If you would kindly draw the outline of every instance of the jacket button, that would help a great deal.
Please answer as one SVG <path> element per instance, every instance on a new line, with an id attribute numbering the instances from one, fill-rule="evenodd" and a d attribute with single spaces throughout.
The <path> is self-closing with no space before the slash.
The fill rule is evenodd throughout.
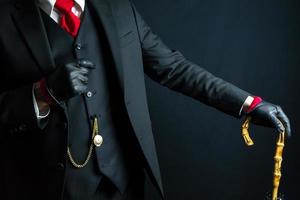
<path id="1" fill-rule="evenodd" d="M 56 169 L 59 170 L 63 170 L 65 168 L 64 164 L 59 162 L 59 163 L 56 164 Z"/>
<path id="2" fill-rule="evenodd" d="M 20 132 L 24 132 L 27 131 L 27 126 L 24 124 L 23 124 L 19 126 L 18 129 Z"/>

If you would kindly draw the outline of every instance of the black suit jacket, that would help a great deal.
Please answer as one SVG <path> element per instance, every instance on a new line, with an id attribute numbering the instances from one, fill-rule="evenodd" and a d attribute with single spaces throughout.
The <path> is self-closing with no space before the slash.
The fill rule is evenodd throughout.
<path id="1" fill-rule="evenodd" d="M 21 187 L 25 187 L 24 192 L 20 193 L 20 197 L 31 198 L 30 194 L 41 190 L 45 196 L 59 196 L 63 183 L 63 167 L 56 160 L 50 159 L 52 154 L 66 155 L 66 140 L 67 134 L 57 138 L 50 138 L 38 127 L 34 110 L 32 96 L 32 89 L 33 83 L 48 75 L 55 69 L 48 42 L 36 5 L 28 1 L 16 0 L 5 0 L 0 3 L 0 58 L 1 63 L 0 72 L 0 155 L 0 192 L 11 191 L 23 191 Z M 88 0 L 91 4 L 103 26 L 108 40 L 119 83 L 129 118 L 154 178 L 162 191 L 161 180 L 147 103 L 145 87 L 144 73 L 164 86 L 192 97 L 231 115 L 238 117 L 242 104 L 249 94 L 227 82 L 211 74 L 199 66 L 187 60 L 180 52 L 168 48 L 145 22 L 129 0 Z M 64 128 L 64 125 L 56 126 L 63 118 L 52 119 L 53 123 L 47 125 L 54 130 Z M 49 151 L 47 139 L 58 140 L 56 150 Z M 63 108 L 58 108 L 57 112 L 64 113 Z M 46 185 L 48 189 L 43 189 Z"/>

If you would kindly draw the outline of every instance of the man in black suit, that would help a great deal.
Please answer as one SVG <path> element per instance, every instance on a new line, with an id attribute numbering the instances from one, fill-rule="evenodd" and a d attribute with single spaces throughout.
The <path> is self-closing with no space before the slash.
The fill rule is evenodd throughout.
<path id="1" fill-rule="evenodd" d="M 147 104 L 144 79 L 144 73 L 164 86 L 185 94 L 238 118 L 244 115 L 250 115 L 254 123 L 275 128 L 280 131 L 284 130 L 290 135 L 290 123 L 280 107 L 266 102 L 211 74 L 199 66 L 189 61 L 179 52 L 168 48 L 144 21 L 130 1 L 126 0 L 32 0 L 25 1 L 16 0 L 3 0 L 0 5 L 0 54 L 1 58 L 0 101 L 0 199 L 62 199 L 66 200 L 83 199 L 143 199 L 143 186 L 145 172 L 149 175 L 153 183 L 163 196 L 162 186 Z"/>

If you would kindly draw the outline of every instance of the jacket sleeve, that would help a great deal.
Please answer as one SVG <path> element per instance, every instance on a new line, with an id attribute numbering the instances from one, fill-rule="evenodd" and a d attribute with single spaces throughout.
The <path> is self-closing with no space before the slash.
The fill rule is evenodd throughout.
<path id="1" fill-rule="evenodd" d="M 210 106 L 212 106 L 226 113 L 236 117 L 240 117 L 240 113 L 242 106 L 246 99 L 251 94 L 215 76 L 196 64 L 188 60 L 178 51 L 168 48 L 156 34 L 152 32 L 150 28 L 142 18 L 133 5 L 132 5 L 142 48 L 144 67 L 145 73 L 152 79 L 164 86 L 194 98 Z"/>
<path id="2" fill-rule="evenodd" d="M 28 132 L 34 129 L 37 129 L 38 127 L 37 119 L 34 107 L 32 92 L 33 84 L 29 84 L 18 88 L 2 91 L 4 90 L 0 91 L 0 129 L 5 131 L 1 131 L 0 138 L 4 136 L 1 134 L 9 133 L 13 134 L 18 133 Z"/>

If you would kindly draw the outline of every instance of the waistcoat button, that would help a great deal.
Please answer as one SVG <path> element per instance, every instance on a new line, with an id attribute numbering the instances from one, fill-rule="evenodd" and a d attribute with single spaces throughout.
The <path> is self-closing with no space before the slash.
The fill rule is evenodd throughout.
<path id="1" fill-rule="evenodd" d="M 90 98 L 94 95 L 93 94 L 91 91 L 88 91 L 86 94 L 87 97 Z"/>
<path id="2" fill-rule="evenodd" d="M 81 50 L 82 46 L 79 42 L 78 44 L 75 45 L 75 47 L 77 50 Z"/>

